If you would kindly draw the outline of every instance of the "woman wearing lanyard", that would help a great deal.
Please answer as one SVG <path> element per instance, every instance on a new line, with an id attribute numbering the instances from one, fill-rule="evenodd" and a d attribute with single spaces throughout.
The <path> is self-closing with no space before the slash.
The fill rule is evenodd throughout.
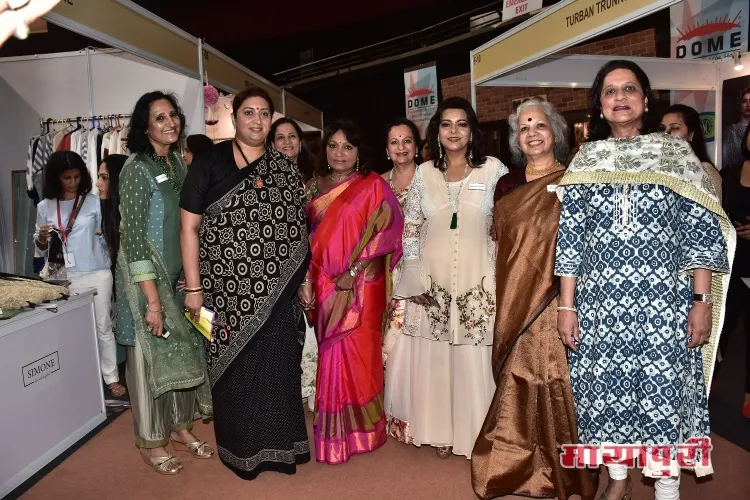
<path id="1" fill-rule="evenodd" d="M 116 360 L 116 347 L 110 315 L 110 304 L 113 282 L 110 266 L 110 259 L 101 230 L 102 220 L 99 200 L 91 194 L 92 180 L 84 162 L 78 154 L 70 151 L 61 151 L 52 154 L 45 167 L 43 193 L 44 198 L 37 207 L 35 242 L 39 249 L 48 250 L 50 234 L 53 230 L 61 240 L 68 280 L 72 291 L 95 287 L 97 292 L 94 302 L 101 373 L 105 382 L 115 397 L 125 395 L 125 387 L 120 384 Z"/>

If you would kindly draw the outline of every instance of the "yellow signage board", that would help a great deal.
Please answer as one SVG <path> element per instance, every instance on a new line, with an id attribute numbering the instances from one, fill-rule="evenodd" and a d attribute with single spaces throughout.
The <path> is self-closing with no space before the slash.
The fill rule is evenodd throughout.
<path id="1" fill-rule="evenodd" d="M 500 74 L 510 71 L 535 60 L 571 46 L 678 2 L 678 0 L 563 0 L 472 52 L 472 78 L 475 84 L 484 82 Z"/>
<path id="2" fill-rule="evenodd" d="M 63 0 L 45 18 L 51 22 L 93 39 L 101 41 L 112 47 L 120 49 L 197 79 L 201 79 L 199 60 L 198 39 L 174 26 L 128 0 Z M 251 86 L 261 87 L 269 93 L 277 110 L 283 110 L 281 89 L 233 60 L 210 47 L 204 45 L 203 58 L 203 69 L 210 81 L 223 90 L 237 92 Z M 317 127 L 321 121 L 321 112 L 296 98 L 287 111 L 291 117 Z"/>
<path id="3" fill-rule="evenodd" d="M 285 93 L 285 114 L 289 117 L 307 124 L 322 130 L 323 126 L 322 121 L 322 112 L 293 95 L 287 90 Z"/>
<path id="4" fill-rule="evenodd" d="M 60 2 L 47 17 L 50 21 L 87 36 L 101 41 L 113 47 L 122 49 L 174 69 L 199 75 L 198 52 L 197 39 L 176 28 L 171 29 L 160 19 L 141 10 L 132 8 L 115 0 L 72 0 Z"/>

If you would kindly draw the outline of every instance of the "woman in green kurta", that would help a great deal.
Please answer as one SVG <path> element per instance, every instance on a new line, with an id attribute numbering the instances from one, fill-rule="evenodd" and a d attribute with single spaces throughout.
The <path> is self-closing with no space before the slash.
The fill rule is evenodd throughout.
<path id="1" fill-rule="evenodd" d="M 210 458 L 214 453 L 213 448 L 193 435 L 191 429 L 196 407 L 205 416 L 212 414 L 202 339 L 183 316 L 182 296 L 175 288 L 182 271 L 179 237 L 179 198 L 185 167 L 177 148 L 185 119 L 174 96 L 157 91 L 146 94 L 139 99 L 133 112 L 127 146 L 132 153 L 122 170 L 120 179 L 121 243 L 116 269 L 118 342 L 126 346 L 127 356 L 126 378 L 131 401 L 137 445 L 145 462 L 162 474 L 176 474 L 183 465 L 164 448 L 171 441 L 175 448 L 189 452 L 197 458 Z"/>

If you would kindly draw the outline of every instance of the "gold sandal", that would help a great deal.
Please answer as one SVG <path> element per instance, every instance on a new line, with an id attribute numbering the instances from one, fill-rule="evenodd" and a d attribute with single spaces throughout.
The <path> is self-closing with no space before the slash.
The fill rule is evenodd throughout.
<path id="1" fill-rule="evenodd" d="M 115 383 L 108 384 L 107 386 L 110 391 L 111 391 L 113 396 L 116 397 L 121 397 L 127 394 L 127 389 L 123 385 L 118 382 L 113 382 Z"/>
<path id="2" fill-rule="evenodd" d="M 215 451 L 209 444 L 204 441 L 200 440 L 188 443 L 182 442 L 170 436 L 170 439 L 176 451 L 185 451 L 200 459 L 209 459 L 214 455 Z"/>
<path id="3" fill-rule="evenodd" d="M 178 461 L 174 455 L 155 457 L 150 457 L 147 452 L 145 455 L 141 449 L 140 454 L 145 463 L 154 469 L 158 473 L 164 475 L 173 475 L 178 473 L 183 468 L 182 464 Z"/>

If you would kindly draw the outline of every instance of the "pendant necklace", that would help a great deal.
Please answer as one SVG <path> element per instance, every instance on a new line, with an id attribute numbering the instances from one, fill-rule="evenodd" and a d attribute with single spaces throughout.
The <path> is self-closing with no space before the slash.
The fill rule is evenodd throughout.
<path id="1" fill-rule="evenodd" d="M 147 156 L 157 164 L 167 178 L 171 187 L 178 196 L 180 196 L 182 185 L 178 177 L 173 172 L 168 163 L 170 152 L 164 157 L 158 155 L 152 147 L 149 147 L 146 152 Z"/>
<path id="2" fill-rule="evenodd" d="M 463 176 L 460 182 L 457 193 L 454 200 L 451 197 L 451 195 L 449 183 L 447 179 L 447 170 L 443 173 L 446 184 L 446 188 L 449 201 L 452 205 L 454 210 L 452 216 L 450 224 L 450 229 L 457 229 L 458 225 L 458 219 L 457 215 L 458 209 L 459 198 L 462 191 L 462 188 L 467 177 L 467 173 L 469 168 L 469 164 L 467 163 L 463 173 Z"/>
<path id="3" fill-rule="evenodd" d="M 241 148 L 236 139 L 234 143 L 241 155 L 243 159 L 246 163 L 246 168 L 250 166 L 250 163 Z M 255 178 L 255 183 L 254 183 L 257 188 L 262 188 L 264 185 L 264 183 L 260 176 L 256 175 Z"/>

